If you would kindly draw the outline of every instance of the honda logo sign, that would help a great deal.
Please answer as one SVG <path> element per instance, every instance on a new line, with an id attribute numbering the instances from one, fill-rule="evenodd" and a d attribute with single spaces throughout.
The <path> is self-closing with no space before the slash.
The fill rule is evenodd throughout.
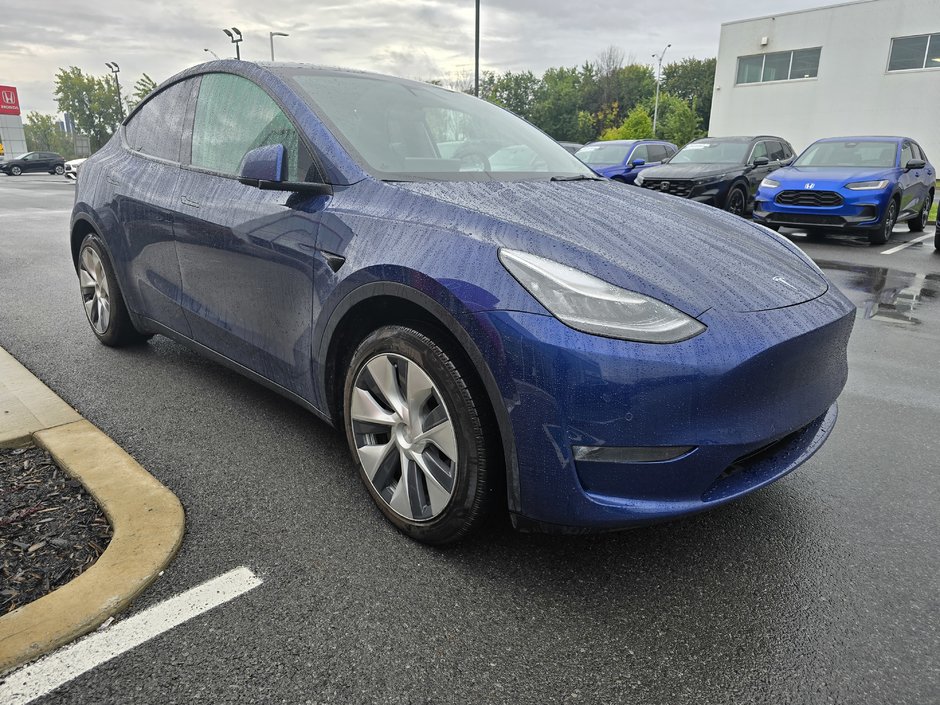
<path id="1" fill-rule="evenodd" d="M 20 108 L 16 88 L 11 86 L 0 86 L 0 115 L 20 115 Z"/>

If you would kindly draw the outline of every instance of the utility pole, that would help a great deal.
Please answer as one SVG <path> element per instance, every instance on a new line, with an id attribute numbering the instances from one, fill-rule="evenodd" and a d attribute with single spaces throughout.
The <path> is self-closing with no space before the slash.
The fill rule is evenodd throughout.
<path id="1" fill-rule="evenodd" d="M 222 30 L 230 39 L 233 44 L 235 44 L 236 52 L 236 59 L 240 61 L 240 53 L 239 44 L 242 40 L 242 34 L 238 28 L 232 26 L 231 31 L 227 28 Z"/>
<path id="2" fill-rule="evenodd" d="M 653 137 L 656 138 L 656 131 L 658 116 L 658 108 L 662 70 L 662 62 L 667 49 L 671 47 L 671 42 L 658 54 L 653 54 L 652 57 L 658 59 L 658 64 L 655 101 L 654 106 L 653 129 Z"/>
<path id="3" fill-rule="evenodd" d="M 480 0 L 475 0 L 475 69 L 474 92 L 475 97 L 479 97 L 479 60 L 480 38 Z"/>
<path id="4" fill-rule="evenodd" d="M 277 36 L 288 37 L 289 34 L 281 32 L 269 32 L 270 46 L 271 62 L 275 61 L 274 46 L 274 37 Z"/>

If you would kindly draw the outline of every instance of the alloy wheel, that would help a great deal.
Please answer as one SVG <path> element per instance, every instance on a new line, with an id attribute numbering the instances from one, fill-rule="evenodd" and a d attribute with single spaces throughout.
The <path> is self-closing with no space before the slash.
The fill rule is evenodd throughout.
<path id="1" fill-rule="evenodd" d="M 111 319 L 111 305 L 110 288 L 101 258 L 97 252 L 91 247 L 86 247 L 81 250 L 79 268 L 80 287 L 84 308 L 90 324 L 98 335 L 103 335 L 107 332 Z"/>
<path id="2" fill-rule="evenodd" d="M 438 388 L 419 364 L 400 355 L 386 353 L 375 356 L 360 368 L 353 387 L 350 408 L 351 423 L 359 461 L 367 478 L 376 492 L 393 512 L 409 521 L 425 522 L 442 515 L 454 494 L 458 463 L 457 439 L 453 419 Z"/>
<path id="3" fill-rule="evenodd" d="M 896 214 L 897 208 L 895 203 L 893 200 L 889 205 L 888 209 L 885 215 L 883 226 L 884 230 L 883 234 L 885 243 L 889 240 L 892 234 L 896 219 Z"/>
<path id="4" fill-rule="evenodd" d="M 11 169 L 11 174 L 14 176 L 19 176 L 22 172 L 21 168 L 18 166 L 13 166 Z"/>
<path id="5" fill-rule="evenodd" d="M 739 189 L 735 189 L 731 194 L 728 205 L 728 211 L 735 215 L 742 216 L 745 208 L 744 203 L 744 197 L 742 193 Z"/>

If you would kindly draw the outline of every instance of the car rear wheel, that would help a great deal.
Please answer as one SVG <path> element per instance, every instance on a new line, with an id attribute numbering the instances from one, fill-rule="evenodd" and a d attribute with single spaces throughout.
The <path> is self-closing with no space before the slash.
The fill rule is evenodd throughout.
<path id="1" fill-rule="evenodd" d="M 57 165 L 54 170 L 55 175 L 63 175 L 65 170 L 63 165 Z"/>
<path id="2" fill-rule="evenodd" d="M 916 217 L 908 221 L 909 230 L 912 232 L 922 232 L 925 228 L 929 219 L 929 214 L 932 203 L 932 194 L 928 193 L 922 206 Z"/>
<path id="3" fill-rule="evenodd" d="M 137 331 L 130 318 L 122 293 L 118 284 L 105 247 L 100 239 L 94 234 L 89 234 L 83 241 L 79 249 L 78 269 L 81 297 L 86 316 L 94 334 L 104 344 L 111 347 L 119 347 L 145 340 L 150 337 Z"/>
<path id="4" fill-rule="evenodd" d="M 743 217 L 746 211 L 746 195 L 743 189 L 739 187 L 735 187 L 729 192 L 726 203 L 726 210 L 731 213 Z"/>
<path id="5" fill-rule="evenodd" d="M 893 198 L 888 205 L 878 229 L 869 234 L 869 242 L 873 245 L 878 245 L 886 243 L 890 238 L 897 219 L 897 203 Z"/>
<path id="6" fill-rule="evenodd" d="M 21 167 L 17 166 L 13 166 L 10 170 L 10 174 L 14 176 L 18 176 L 22 174 L 22 170 Z"/>
<path id="7" fill-rule="evenodd" d="M 419 331 L 405 326 L 386 326 L 371 333 L 357 348 L 347 369 L 344 391 L 344 420 L 347 439 L 364 485 L 384 516 L 404 533 L 421 542 L 437 545 L 456 541 L 478 526 L 488 512 L 492 500 L 493 476 L 484 421 L 486 406 L 473 387 L 471 374 L 459 357 L 447 353 L 436 341 Z"/>

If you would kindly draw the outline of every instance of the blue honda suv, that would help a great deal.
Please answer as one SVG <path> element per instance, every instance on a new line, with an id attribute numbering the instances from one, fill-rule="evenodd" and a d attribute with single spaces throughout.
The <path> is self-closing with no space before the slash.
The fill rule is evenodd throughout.
<path id="1" fill-rule="evenodd" d="M 681 198 L 620 186 L 598 176 L 551 138 L 507 111 L 462 93 L 386 76 L 303 65 L 218 61 L 187 69 L 160 86 L 138 106 L 108 143 L 82 166 L 69 238 L 81 303 L 94 336 L 108 347 L 140 343 L 162 334 L 281 393 L 344 433 L 364 489 L 389 521 L 413 539 L 440 545 L 470 533 L 494 509 L 508 510 L 517 528 L 562 531 L 630 527 L 714 507 L 775 481 L 807 460 L 829 437 L 847 372 L 846 348 L 855 308 L 791 242 L 750 222 Z"/>
<path id="2" fill-rule="evenodd" d="M 659 165 L 678 151 L 676 145 L 665 141 L 649 140 L 609 140 L 589 143 L 575 152 L 576 156 L 598 173 L 613 180 L 633 185 L 638 173 L 644 169 Z"/>
<path id="3" fill-rule="evenodd" d="M 821 236 L 828 231 L 865 230 L 872 245 L 888 242 L 896 223 L 906 221 L 912 232 L 924 231 L 935 194 L 936 172 L 918 143 L 907 137 L 839 137 L 819 140 L 811 145 L 788 167 L 776 171 L 761 182 L 755 201 L 754 221 L 775 229 L 784 226 L 805 228 L 810 236 Z"/>

